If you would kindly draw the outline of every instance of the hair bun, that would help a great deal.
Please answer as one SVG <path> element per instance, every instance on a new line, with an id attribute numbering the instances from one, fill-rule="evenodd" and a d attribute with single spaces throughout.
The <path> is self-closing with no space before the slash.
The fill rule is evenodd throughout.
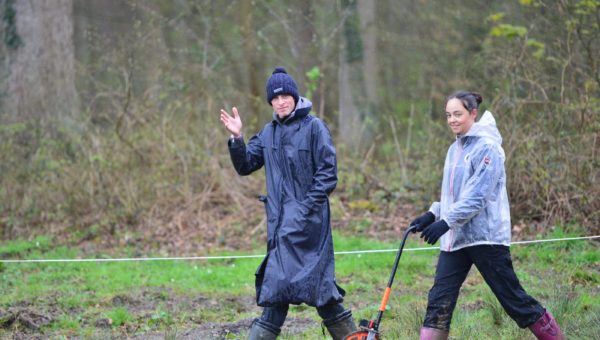
<path id="1" fill-rule="evenodd" d="M 482 95 L 481 95 L 478 93 L 474 92 L 470 93 L 474 96 L 478 105 L 482 103 L 483 99 Z"/>
<path id="2" fill-rule="evenodd" d="M 284 67 L 276 67 L 272 73 L 272 74 L 281 73 L 287 74 L 287 72 Z"/>

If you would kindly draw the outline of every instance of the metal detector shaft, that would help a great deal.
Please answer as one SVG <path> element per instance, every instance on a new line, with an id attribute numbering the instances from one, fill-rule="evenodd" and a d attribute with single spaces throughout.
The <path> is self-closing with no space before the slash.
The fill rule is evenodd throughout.
<path id="1" fill-rule="evenodd" d="M 391 292 L 391 288 L 393 283 L 398 266 L 401 255 L 408 235 L 416 229 L 416 226 L 410 226 L 406 231 L 403 237 L 398 251 L 395 260 L 392 272 L 386 289 L 381 303 L 375 324 L 373 325 L 373 329 L 378 330 L 379 325 L 381 321 L 383 313 L 385 310 Z"/>

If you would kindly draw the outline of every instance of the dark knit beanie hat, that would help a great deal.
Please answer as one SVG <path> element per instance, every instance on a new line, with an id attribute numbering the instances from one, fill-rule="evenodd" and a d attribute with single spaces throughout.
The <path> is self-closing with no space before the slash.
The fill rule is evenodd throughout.
<path id="1" fill-rule="evenodd" d="M 272 100 L 275 96 L 285 94 L 290 95 L 293 97 L 296 104 L 298 103 L 299 97 L 297 85 L 293 78 L 287 74 L 286 70 L 282 67 L 276 67 L 271 76 L 268 80 L 266 84 L 266 88 L 267 100 L 270 106 Z"/>

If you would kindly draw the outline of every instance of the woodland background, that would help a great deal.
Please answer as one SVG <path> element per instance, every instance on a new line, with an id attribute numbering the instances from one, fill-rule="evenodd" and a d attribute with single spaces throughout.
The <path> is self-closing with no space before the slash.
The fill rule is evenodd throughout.
<path id="1" fill-rule="evenodd" d="M 271 109 L 265 101 L 264 83 L 275 66 L 284 66 L 299 84 L 301 93 L 313 101 L 313 113 L 327 121 L 337 145 L 340 181 L 332 199 L 334 228 L 385 238 L 386 230 L 402 228 L 438 197 L 444 157 L 452 136 L 445 124 L 445 97 L 459 88 L 480 92 L 484 98 L 481 111 L 492 110 L 503 137 L 515 238 L 546 231 L 556 225 L 581 227 L 588 235 L 600 231 L 600 2 L 596 0 L 444 1 L 425 0 L 317 1 L 241 0 L 236 1 L 2 0 L 0 56 L 0 238 L 7 240 L 49 234 L 86 249 L 132 245 L 142 252 L 158 249 L 180 254 L 215 248 L 246 249 L 250 241 L 264 237 L 264 211 L 255 196 L 264 192 L 264 180 L 260 174 L 240 179 L 231 167 L 226 145 L 228 135 L 218 120 L 219 108 L 239 107 L 248 138 L 270 119 Z"/>

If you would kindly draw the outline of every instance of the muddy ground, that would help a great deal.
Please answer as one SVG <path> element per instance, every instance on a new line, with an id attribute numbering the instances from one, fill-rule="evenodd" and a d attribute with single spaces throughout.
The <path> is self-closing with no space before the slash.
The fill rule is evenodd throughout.
<path id="1" fill-rule="evenodd" d="M 51 301 L 41 308 L 33 301 L 19 301 L 7 309 L 0 309 L 0 327 L 4 330 L 0 334 L 0 338 L 19 339 L 56 339 L 61 335 L 52 330 L 51 324 L 57 322 L 67 314 L 73 319 L 78 320 L 83 326 L 96 331 L 83 337 L 74 335 L 68 339 L 193 339 L 240 339 L 244 338 L 255 316 L 260 315 L 260 309 L 256 304 L 253 296 L 218 298 L 207 296 L 186 296 L 158 289 L 147 289 L 141 293 L 129 295 L 118 295 L 105 303 L 117 307 L 121 306 L 127 309 L 131 318 L 121 326 L 115 327 L 113 321 L 94 312 L 89 312 L 81 308 L 64 309 Z M 310 328 L 318 326 L 318 322 L 309 318 L 288 317 L 281 333 L 290 336 L 302 333 Z M 218 313 L 222 311 L 223 319 L 235 319 L 237 314 L 241 318 L 234 322 L 222 322 L 202 320 L 202 310 L 210 310 L 213 314 L 212 318 L 218 318 Z M 164 310 L 166 315 L 157 315 L 156 310 Z M 179 319 L 180 315 L 186 315 L 184 320 Z"/>

